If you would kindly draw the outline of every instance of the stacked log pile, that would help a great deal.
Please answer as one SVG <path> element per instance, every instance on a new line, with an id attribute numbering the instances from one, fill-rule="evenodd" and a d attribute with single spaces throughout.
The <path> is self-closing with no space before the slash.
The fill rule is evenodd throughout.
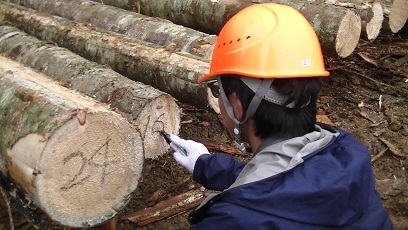
<path id="1" fill-rule="evenodd" d="M 122 76 L 111 69 L 90 61 L 64 48 L 58 47 L 48 44 L 21 31 L 14 27 L 6 26 L 0 26 L 0 52 L 8 56 L 21 63 L 41 71 L 66 86 L 83 93 L 101 102 L 108 104 L 117 111 L 125 115 L 132 124 L 139 130 L 142 135 L 143 144 L 146 158 L 153 158 L 164 154 L 168 148 L 168 144 L 163 139 L 156 131 L 163 129 L 171 133 L 178 133 L 180 126 L 180 111 L 173 97 L 154 88 L 148 85 L 136 82 Z"/>
<path id="2" fill-rule="evenodd" d="M 390 30 L 394 33 L 400 32 L 406 24 L 408 16 L 408 4 L 407 0 L 394 0 L 389 4 L 390 1 L 336 0 L 319 0 L 313 1 L 289 0 L 222 0 L 206 1 L 196 0 L 184 1 L 162 0 L 158 1 L 140 0 L 124 0 L 120 1 L 116 0 L 94 0 L 94 1 L 136 12 L 153 17 L 158 17 L 170 20 L 175 23 L 181 25 L 211 34 L 218 34 L 225 22 L 240 10 L 248 5 L 267 2 L 279 3 L 289 5 L 299 10 L 311 23 L 323 44 L 325 55 L 330 54 L 334 51 L 341 57 L 346 57 L 350 55 L 356 47 L 360 36 L 360 32 L 364 31 L 364 36 L 371 41 L 375 40 L 379 34 L 381 30 L 389 31 Z M 357 24 L 361 23 L 360 29 Z"/>
<path id="3" fill-rule="evenodd" d="M 14 60 L 1 58 L 0 85 L 1 98 L 0 111 L 9 115 L 4 124 L 13 124 L 1 132 L 2 138 L 0 153 L 0 178 L 2 182 L 11 182 L 31 201 L 22 201 L 23 205 L 32 201 L 48 215 L 62 225 L 73 227 L 86 227 L 102 223 L 115 215 L 129 200 L 129 194 L 136 189 L 144 158 L 152 158 L 165 153 L 168 147 L 157 131 L 164 129 L 177 135 L 180 125 L 180 111 L 175 100 L 219 113 L 217 101 L 205 86 L 197 83 L 198 79 L 208 72 L 211 53 L 218 33 L 226 21 L 244 7 L 263 2 L 272 2 L 290 5 L 303 13 L 313 26 L 320 40 L 325 55 L 343 58 L 350 56 L 354 51 L 361 37 L 374 41 L 382 30 L 395 34 L 405 29 L 408 15 L 407 0 L 394 0 L 392 5 L 375 2 L 356 1 L 350 2 L 331 0 L 324 1 L 248 0 L 181 1 L 115 0 L 9 0 L 0 2 L 0 53 Z M 27 158 L 22 146 L 32 145 L 36 151 Z M 31 114 L 43 120 L 27 119 L 23 117 Z M 54 80 L 38 74 L 31 69 L 36 69 Z M 32 109 L 39 105 L 46 105 L 41 111 Z M 11 111 L 10 102 L 19 102 Z M 146 214 L 142 211 L 143 223 L 147 223 Z M 183 199 L 192 200 L 188 193 Z M 141 219 L 133 216 L 128 220 Z M 111 202 L 100 202 L 102 198 Z M 10 195 L 14 188 L 8 188 Z M 18 62 L 30 67 L 22 67 Z M 79 97 L 77 91 L 85 95 Z M 166 208 L 173 206 L 165 203 Z"/>
<path id="4" fill-rule="evenodd" d="M 168 93 L 180 101 L 191 104 L 197 107 L 206 109 L 217 108 L 212 101 L 215 101 L 211 94 L 204 85 L 197 84 L 197 80 L 209 71 L 209 63 L 198 59 L 189 57 L 176 52 L 172 49 L 154 44 L 142 42 L 139 40 L 105 30 L 82 23 L 78 23 L 62 18 L 56 17 L 46 14 L 42 14 L 34 10 L 10 4 L 4 2 L 0 2 L 0 11 L 4 16 L 4 20 L 11 22 L 13 25 L 24 31 L 45 41 L 54 43 L 61 47 L 65 47 L 78 54 L 90 60 L 103 64 L 107 64 L 114 70 L 132 80 L 141 82 Z"/>
<path id="5" fill-rule="evenodd" d="M 134 38 L 151 43 L 167 47 L 185 53 L 194 55 L 209 60 L 211 56 L 212 44 L 214 44 L 216 37 L 215 35 L 209 35 L 202 32 L 172 23 L 167 20 L 159 18 L 153 18 L 111 6 L 98 3 L 91 1 L 77 0 L 55 1 L 29 1 L 11 0 L 8 2 L 17 3 L 36 10 L 65 18 L 73 21 L 85 23 L 114 32 L 120 33 L 128 36 Z"/>
<path id="6" fill-rule="evenodd" d="M 112 111 L 104 105 L 97 101 L 61 86 L 47 77 L 4 57 L 0 56 L 0 109 L 2 116 L 1 125 L 0 173 L 2 182 L 13 181 L 5 186 L 14 199 L 19 199 L 24 207 L 29 206 L 32 201 L 48 214 L 51 218 L 64 225 L 76 227 L 87 227 L 108 220 L 124 207 L 129 200 L 131 194 L 137 186 L 141 174 L 143 162 L 143 149 L 140 134 L 124 117 Z"/>

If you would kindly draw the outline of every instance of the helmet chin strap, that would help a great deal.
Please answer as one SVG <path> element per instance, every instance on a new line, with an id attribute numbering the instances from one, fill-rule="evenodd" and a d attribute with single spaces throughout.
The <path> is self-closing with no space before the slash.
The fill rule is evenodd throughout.
<path id="1" fill-rule="evenodd" d="M 242 124 L 251 119 L 258 108 L 261 102 L 265 95 L 268 91 L 274 79 L 264 79 L 256 91 L 256 92 L 248 107 L 247 112 L 246 110 L 244 120 L 240 121 L 235 117 L 232 105 L 230 103 L 225 93 L 221 81 L 221 79 L 218 75 L 217 80 L 220 88 L 220 92 L 226 111 L 228 115 L 234 123 L 234 128 L 233 132 L 234 138 L 234 142 L 237 147 L 241 152 L 246 153 L 246 149 L 241 137 L 241 132 Z"/>

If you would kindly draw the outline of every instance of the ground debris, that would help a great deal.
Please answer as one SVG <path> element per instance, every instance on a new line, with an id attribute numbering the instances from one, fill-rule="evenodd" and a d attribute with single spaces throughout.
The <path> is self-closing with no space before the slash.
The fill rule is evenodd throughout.
<path id="1" fill-rule="evenodd" d="M 401 157 L 405 157 L 405 155 L 399 151 L 397 147 L 389 141 L 383 138 L 379 138 L 380 142 L 381 141 L 387 146 L 391 153 L 392 153 L 397 156 Z"/>

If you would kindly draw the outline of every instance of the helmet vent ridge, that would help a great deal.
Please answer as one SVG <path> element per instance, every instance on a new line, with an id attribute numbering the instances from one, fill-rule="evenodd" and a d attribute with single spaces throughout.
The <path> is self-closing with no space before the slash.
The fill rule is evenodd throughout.
<path id="1" fill-rule="evenodd" d="M 239 38 L 235 41 L 238 42 L 242 41 L 241 40 L 241 38 Z M 230 39 L 229 44 L 232 44 L 233 42 L 233 40 L 231 40 Z M 224 46 L 228 45 L 227 44 L 225 41 L 222 46 Z M 252 36 L 247 36 L 246 39 L 248 39 Z M 218 46 L 219 49 L 221 47 L 220 43 Z"/>

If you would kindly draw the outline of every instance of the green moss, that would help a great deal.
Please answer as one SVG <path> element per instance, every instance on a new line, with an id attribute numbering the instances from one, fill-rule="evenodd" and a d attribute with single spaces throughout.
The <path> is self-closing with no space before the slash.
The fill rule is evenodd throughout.
<path id="1" fill-rule="evenodd" d="M 39 104 L 30 98 L 26 93 L 18 91 L 11 87 L 4 85 L 0 87 L 0 92 L 2 92 L 0 99 L 0 109 L 1 113 L 0 126 L 0 130 L 2 130 L 0 138 L 2 138 L 1 147 L 1 152 L 5 152 L 5 149 L 11 147 L 17 139 L 30 133 L 38 133 L 43 135 L 52 131 L 58 124 L 56 121 L 50 121 L 50 108 L 49 104 Z"/>
<path id="2" fill-rule="evenodd" d="M 80 75 L 84 74 L 87 69 L 87 63 L 86 62 L 82 62 L 80 67 L 79 70 L 78 74 Z"/>
<path id="3" fill-rule="evenodd" d="M 46 43 L 43 41 L 39 41 L 41 42 L 37 43 L 37 48 L 39 48 L 43 46 L 46 46 Z"/>

